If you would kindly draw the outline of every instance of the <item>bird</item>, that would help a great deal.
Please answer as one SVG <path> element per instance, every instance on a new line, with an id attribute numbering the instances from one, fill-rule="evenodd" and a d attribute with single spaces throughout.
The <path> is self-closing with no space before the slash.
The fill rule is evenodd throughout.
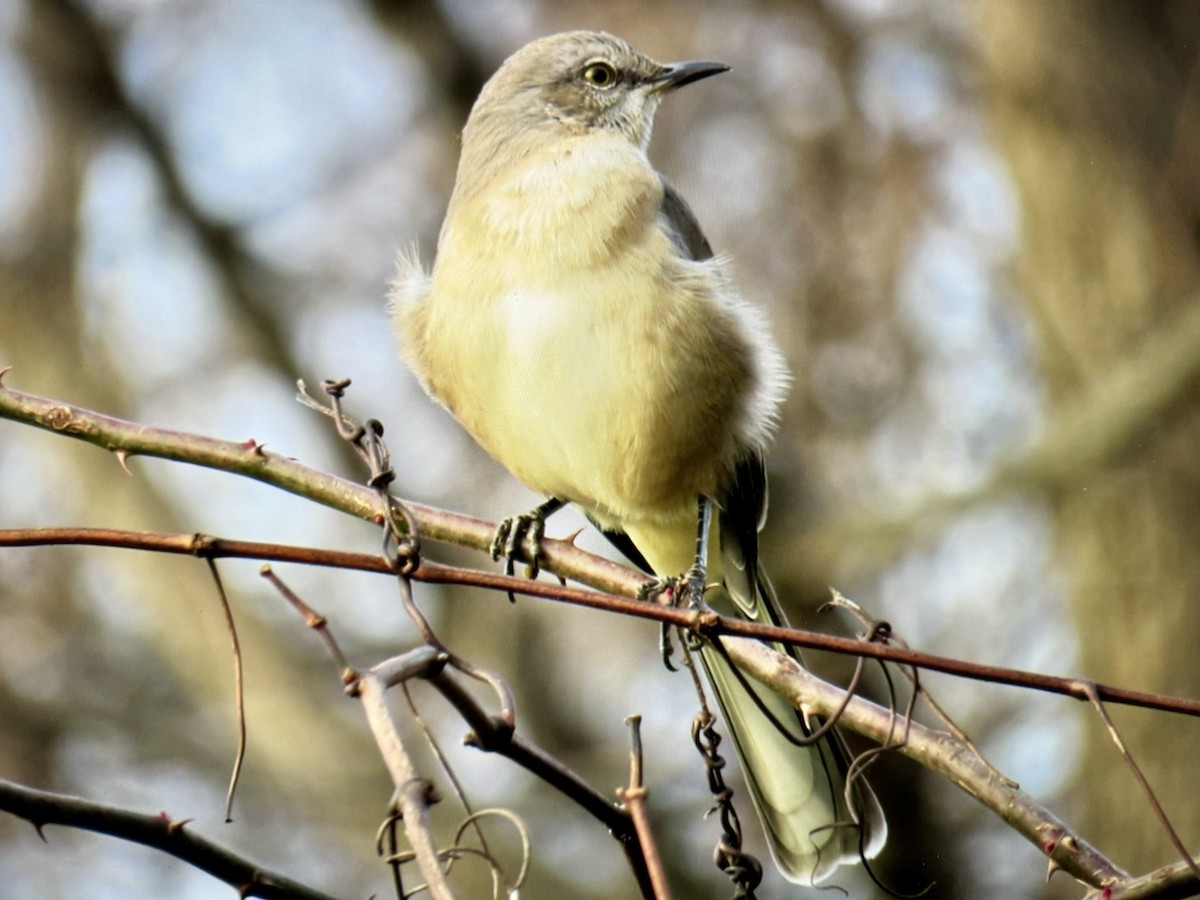
<path id="1" fill-rule="evenodd" d="M 401 355 L 423 386 L 487 452 L 547 502 L 497 532 L 510 558 L 524 529 L 538 539 L 547 514 L 573 503 L 634 562 L 719 612 L 769 624 L 786 624 L 776 596 L 758 558 L 758 535 L 768 508 L 764 456 L 789 384 L 788 370 L 762 312 L 741 298 L 728 258 L 714 254 L 691 209 L 646 156 L 656 111 L 663 99 L 681 87 L 729 70 L 717 62 L 660 63 L 604 31 L 572 31 L 537 39 L 510 55 L 483 87 L 463 128 L 459 166 L 430 271 L 412 250 L 401 252 L 390 295 Z M 876 856 L 886 840 L 886 822 L 875 794 L 862 778 L 846 786 L 847 752 L 836 730 L 812 746 L 796 746 L 777 724 L 808 735 L 810 725 L 787 701 L 751 679 L 738 678 L 725 656 L 709 645 L 699 654 L 740 758 L 743 774 L 776 865 L 790 881 L 815 885 L 842 864 Z"/>

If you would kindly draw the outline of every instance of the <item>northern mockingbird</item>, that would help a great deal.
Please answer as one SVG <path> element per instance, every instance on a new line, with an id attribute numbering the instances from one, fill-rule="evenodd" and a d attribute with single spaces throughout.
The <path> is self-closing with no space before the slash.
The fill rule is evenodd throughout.
<path id="1" fill-rule="evenodd" d="M 704 572 L 696 566 L 698 538 L 715 506 L 707 576 L 723 583 L 703 597 L 717 611 L 771 624 L 784 620 L 757 555 L 757 535 L 767 508 L 762 454 L 790 379 L 763 316 L 740 298 L 726 260 L 713 254 L 689 207 L 652 167 L 646 153 L 655 111 L 671 90 L 728 69 L 714 62 L 657 63 L 613 35 L 575 31 L 536 40 L 508 58 L 483 88 L 464 128 L 458 172 L 431 275 L 423 271 L 412 253 L 402 257 L 392 299 L 403 356 L 431 395 L 449 409 L 477 441 L 526 485 L 550 499 L 518 524 L 535 523 L 565 502 L 575 503 L 620 547 L 659 576 L 691 575 L 680 587 L 703 594 Z M 763 714 L 750 691 L 794 734 L 808 731 L 789 703 L 752 680 L 744 687 L 721 654 L 710 647 L 701 654 L 778 866 L 793 881 L 811 884 L 842 863 L 877 854 L 887 831 L 877 800 L 861 778 L 845 790 L 846 752 L 835 734 L 811 747 L 797 747 Z"/>

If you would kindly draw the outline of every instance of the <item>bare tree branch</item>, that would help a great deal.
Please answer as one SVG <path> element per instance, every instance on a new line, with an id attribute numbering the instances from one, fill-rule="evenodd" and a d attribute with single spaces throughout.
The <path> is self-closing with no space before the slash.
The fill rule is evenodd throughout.
<path id="1" fill-rule="evenodd" d="M 377 745 L 395 787 L 394 801 L 430 896 L 438 900 L 453 900 L 433 838 L 433 828 L 428 809 L 434 800 L 432 784 L 419 778 L 389 713 L 385 699 L 385 692 L 389 682 L 400 677 L 395 670 L 433 664 L 433 658 L 437 655 L 433 648 L 420 648 L 412 653 L 386 662 L 359 675 L 356 687 Z"/>
<path id="2" fill-rule="evenodd" d="M 423 561 L 412 578 L 498 588 L 666 622 L 720 641 L 737 665 L 792 700 L 798 708 L 832 717 L 846 700 L 845 692 L 814 677 L 787 658 L 756 641 L 772 641 L 933 669 L 959 676 L 1058 693 L 1085 701 L 1096 699 L 1200 715 L 1200 702 L 1151 695 L 1084 682 L 947 659 L 892 646 L 724 618 L 706 610 L 685 610 L 581 589 L 447 567 Z M 241 444 L 135 425 L 65 404 L 0 388 L 0 416 L 80 438 L 122 455 L 149 455 L 211 467 L 254 478 L 364 518 L 377 519 L 378 496 L 372 491 L 266 451 L 253 441 Z M 1186 880 L 1172 869 L 1136 881 L 1006 779 L 993 772 L 961 739 L 912 723 L 907 725 L 908 739 L 898 750 L 950 779 L 996 813 L 1046 854 L 1053 870 L 1061 868 L 1090 886 L 1148 890 L 1128 896 L 1153 896 L 1153 885 L 1169 884 L 1169 891 L 1185 890 Z M 390 572 L 384 560 L 368 556 L 264 544 L 242 544 L 204 536 L 132 536 L 127 533 L 60 529 L 0 532 L 0 546 L 54 542 L 101 543 L 209 557 L 246 554 L 264 558 Z M 543 549 L 549 568 L 560 574 L 634 595 L 645 579 L 637 573 L 578 550 L 568 543 L 547 540 Z M 425 536 L 487 550 L 494 525 L 427 507 L 409 505 Z M 893 738 L 897 720 L 895 714 L 854 697 L 838 721 L 884 745 Z M 365 698 L 374 729 L 387 715 L 380 702 L 390 675 L 380 682 L 379 698 Z M 416 783 L 390 760 L 388 766 L 399 789 Z M 416 808 L 405 816 L 420 818 Z"/>
<path id="3" fill-rule="evenodd" d="M 274 873 L 248 861 L 229 850 L 193 832 L 186 827 L 189 820 L 172 820 L 164 814 L 154 815 L 142 814 L 66 795 L 37 790 L 0 779 L 0 809 L 27 820 L 42 834 L 44 826 L 53 824 L 83 829 L 110 835 L 165 852 L 238 889 L 243 897 L 258 897 L 270 900 L 333 900 L 332 896 L 308 887 L 285 876 Z"/>
<path id="4" fill-rule="evenodd" d="M 423 561 L 411 577 L 414 581 L 471 586 L 542 598 L 651 620 L 702 632 L 710 637 L 724 635 L 738 636 L 933 670 L 960 677 L 1057 694 L 1090 703 L 1089 682 L 1004 667 L 980 664 L 899 647 L 788 627 L 771 626 L 694 610 L 687 610 L 551 583 Z M 388 574 L 393 574 L 382 556 L 258 542 L 242 542 L 202 535 L 169 535 L 86 528 L 0 529 L 0 546 L 31 546 L 53 544 L 91 544 L 209 557 L 238 557 L 336 567 Z M 570 560 L 571 577 L 589 583 L 609 581 L 611 568 L 620 573 L 620 590 L 631 596 L 646 579 L 638 573 L 577 549 L 567 543 L 545 539 L 547 549 L 557 545 Z M 1200 717 L 1200 701 L 1138 691 L 1095 683 L 1097 694 L 1103 701 Z M 409 503 L 424 525 L 425 514 L 468 523 L 472 532 L 479 528 L 491 535 L 495 525 L 463 516 Z M 336 477 L 308 469 L 312 476 L 337 481 Z M 0 417 L 4 416 L 3 394 L 0 390 Z M 549 569 L 567 577 L 553 565 Z"/>

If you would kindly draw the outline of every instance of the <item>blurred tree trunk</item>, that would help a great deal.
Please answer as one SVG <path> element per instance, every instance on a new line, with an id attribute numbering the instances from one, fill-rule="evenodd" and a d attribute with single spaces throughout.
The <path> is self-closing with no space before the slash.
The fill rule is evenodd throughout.
<path id="1" fill-rule="evenodd" d="M 13 387 L 120 415 L 129 413 L 127 385 L 102 353 L 89 346 L 75 278 L 80 240 L 80 207 L 88 158 L 123 114 L 88 40 L 79 34 L 88 22 L 74 7 L 35 3 L 25 30 L 25 42 L 44 127 L 43 171 L 37 203 L 27 224 L 28 242 L 0 259 L 0 319 L 5 334 L 0 367 L 13 366 L 5 382 Z M 124 698 L 107 715 L 126 716 L 120 728 L 139 739 L 141 752 L 171 760 L 197 746 L 210 755 L 198 764 L 220 780 L 233 755 L 235 725 L 227 631 L 211 578 L 202 563 L 153 554 L 126 554 L 122 562 L 123 580 L 108 587 L 116 603 L 127 604 L 139 639 L 122 651 L 128 668 L 111 676 L 129 679 L 120 687 L 109 684 L 107 695 Z M 258 772 L 268 769 L 296 796 L 308 789 L 379 795 L 379 809 L 387 802 L 382 774 L 371 746 L 362 740 L 350 747 L 341 730 L 312 722 L 309 709 L 295 702 L 306 689 L 320 691 L 333 680 L 332 667 L 310 668 L 303 682 L 287 650 L 263 619 L 240 613 L 237 626 L 248 655 L 248 712 Z M 38 444 L 55 463 L 46 467 L 46 491 L 71 491 L 79 519 L 54 524 L 186 532 L 169 494 L 161 490 L 137 461 L 127 476 L 114 457 L 82 444 L 33 436 L 21 438 Z M 85 563 L 108 555 L 56 548 L 36 551 L 40 576 L 10 587 L 0 584 L 0 600 L 27 608 L 48 633 L 58 635 L 57 654 L 41 661 L 47 668 L 64 667 L 79 684 L 98 678 L 107 633 L 89 608 L 77 606 L 65 587 L 96 575 Z M 49 765 L 63 752 L 48 743 L 65 740 L 90 715 L 83 699 L 71 698 L 53 718 L 41 697 L 9 704 L 5 686 L 0 689 L 0 729 L 10 737 L 0 744 L 0 761 L 10 763 L 6 770 L 43 787 L 61 787 Z M 141 692 L 167 689 L 154 681 L 152 664 L 141 653 L 168 666 L 196 704 L 213 705 L 224 732 L 199 736 L 192 745 L 164 724 L 167 713 L 140 699 Z M 0 510 L 0 523 L 9 528 L 46 522 L 5 522 Z M 295 752 L 301 734 L 305 754 Z"/>
<path id="2" fill-rule="evenodd" d="M 974 23 L 989 114 L 1021 199 L 1024 242 L 1016 273 L 1040 332 L 1043 371 L 1053 418 L 1147 339 L 1170 330 L 1199 295 L 1200 152 L 1196 61 L 1200 8 L 1185 2 L 1116 3 L 1099 0 L 1062 4 L 1033 0 L 987 0 Z M 1115 457 L 1080 467 L 1051 499 L 1057 518 L 1059 560 L 1069 580 L 1081 647 L 1080 674 L 1133 688 L 1200 697 L 1200 667 L 1193 651 L 1200 634 L 1195 602 L 1200 593 L 1200 391 L 1188 384 L 1149 420 L 1153 423 Z M 1128 770 L 1093 718 L 1081 773 L 1079 827 L 1119 864 L 1137 871 L 1172 861 L 1175 855 Z M 1115 715 L 1118 725 L 1188 847 L 1200 846 L 1200 803 L 1196 802 L 1194 761 L 1200 753 L 1200 727 L 1183 719 L 1131 711 Z"/>

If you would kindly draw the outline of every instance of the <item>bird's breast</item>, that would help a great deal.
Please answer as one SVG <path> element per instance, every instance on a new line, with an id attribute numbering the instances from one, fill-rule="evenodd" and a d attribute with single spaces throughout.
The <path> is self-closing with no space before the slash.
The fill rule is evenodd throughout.
<path id="1" fill-rule="evenodd" d="M 613 520 L 691 515 L 697 493 L 714 493 L 736 452 L 736 431 L 752 382 L 750 350 L 717 296 L 719 263 L 681 260 L 658 218 L 662 184 L 637 148 L 584 140 L 571 150 L 529 164 L 465 202 L 453 203 L 441 237 L 425 324 L 426 370 L 439 374 L 430 386 L 483 447 L 535 491 L 568 499 Z"/>
<path id="2" fill-rule="evenodd" d="M 730 356 L 715 355 L 730 350 L 712 337 L 723 330 L 705 321 L 715 311 L 702 300 L 676 293 L 668 283 L 614 267 L 554 286 L 520 287 L 477 299 L 466 316 L 434 325 L 431 351 L 442 356 L 435 370 L 455 374 L 434 389 L 480 444 L 533 490 L 576 502 L 610 519 L 655 518 L 690 514 L 698 493 L 712 494 L 728 472 L 748 376 L 739 348 Z"/>

